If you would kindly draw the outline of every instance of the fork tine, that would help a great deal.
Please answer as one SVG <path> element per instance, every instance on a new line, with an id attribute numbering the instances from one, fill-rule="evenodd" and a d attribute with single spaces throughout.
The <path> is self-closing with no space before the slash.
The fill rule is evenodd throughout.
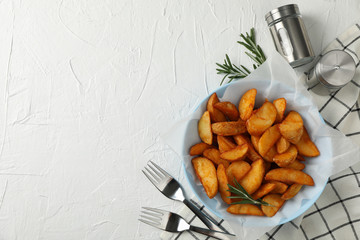
<path id="1" fill-rule="evenodd" d="M 160 209 L 159 209 L 147 207 L 142 207 L 142 208 L 147 210 L 150 211 L 160 214 L 161 214 L 162 217 L 165 213 L 166 213 L 168 212 Z"/>
<path id="2" fill-rule="evenodd" d="M 152 169 L 152 170 L 157 176 L 160 180 L 163 179 L 164 179 L 164 175 L 163 175 L 152 166 L 148 164 L 148 167 Z"/>
<path id="3" fill-rule="evenodd" d="M 146 224 L 150 225 L 154 227 L 159 228 L 157 223 L 156 225 L 154 222 L 152 222 L 142 219 L 137 219 L 140 221 Z"/>
<path id="4" fill-rule="evenodd" d="M 173 177 L 169 174 L 163 169 L 152 161 L 150 159 L 150 161 L 163 175 L 167 177 L 171 177 L 171 178 Z"/>
<path id="5" fill-rule="evenodd" d="M 160 224 L 160 222 L 162 219 L 161 217 L 157 216 L 150 215 L 149 217 L 149 215 L 150 213 L 142 211 L 143 214 L 146 214 L 144 215 L 140 215 L 141 217 L 146 219 L 152 221 L 157 224 Z"/>
<path id="6" fill-rule="evenodd" d="M 153 166 L 152 168 L 149 164 L 148 167 L 145 167 L 145 170 L 152 175 L 154 179 L 158 182 L 160 182 L 160 181 L 163 177 L 158 174 L 158 172 L 154 171 Z M 148 168 L 149 166 L 151 169 L 151 170 Z"/>
<path id="7" fill-rule="evenodd" d="M 157 187 L 158 183 L 158 182 L 153 179 L 148 173 L 143 170 L 142 171 L 145 175 L 152 183 L 153 185 Z"/>

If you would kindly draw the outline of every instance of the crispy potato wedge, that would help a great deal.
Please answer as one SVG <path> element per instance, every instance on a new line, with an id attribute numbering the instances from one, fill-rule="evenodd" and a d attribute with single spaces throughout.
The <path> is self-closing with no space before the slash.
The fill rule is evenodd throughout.
<path id="1" fill-rule="evenodd" d="M 261 208 L 263 212 L 266 216 L 271 217 L 275 215 L 282 206 L 284 204 L 285 200 L 281 198 L 281 195 L 277 194 L 269 194 L 264 197 L 263 200 L 264 201 L 268 203 L 273 206 L 267 206 L 261 205 Z"/>
<path id="2" fill-rule="evenodd" d="M 283 119 L 284 114 L 286 107 L 286 103 L 287 103 L 285 98 L 281 98 L 274 100 L 273 103 L 277 111 L 277 114 L 275 122 L 278 123 L 280 123 Z"/>
<path id="3" fill-rule="evenodd" d="M 210 148 L 212 149 L 208 149 L 203 152 L 203 156 L 209 159 L 210 160 L 217 166 L 221 164 L 222 164 L 227 168 L 230 164 L 230 162 L 226 160 L 222 159 L 221 159 L 219 150 L 214 148 Z"/>
<path id="4" fill-rule="evenodd" d="M 241 135 L 237 135 L 233 136 L 233 138 L 235 141 L 237 145 L 239 145 L 248 144 L 249 142 L 248 140 L 244 135 L 240 134 Z"/>
<path id="5" fill-rule="evenodd" d="M 305 158 L 304 157 L 300 155 L 299 150 L 298 151 L 297 160 L 301 161 L 305 161 Z"/>
<path id="6" fill-rule="evenodd" d="M 226 169 L 226 173 L 230 185 L 235 186 L 234 183 L 234 177 L 238 182 L 241 179 L 249 172 L 251 168 L 250 164 L 244 161 L 238 161 L 231 163 L 229 167 L 227 168 Z"/>
<path id="7" fill-rule="evenodd" d="M 276 148 L 275 144 L 274 147 L 273 145 L 271 149 L 270 147 L 270 149 L 264 157 L 264 160 L 268 161 L 266 162 L 271 162 L 275 161 L 273 159 L 276 154 L 277 154 Z"/>
<path id="8" fill-rule="evenodd" d="M 218 190 L 218 183 L 216 171 L 215 167 L 213 163 L 213 162 L 206 158 L 202 157 L 196 157 L 192 159 L 192 164 L 194 168 L 196 174 L 198 178 L 203 186 L 208 197 L 211 199 L 217 194 Z"/>
<path id="9" fill-rule="evenodd" d="M 294 185 L 293 183 L 281 197 L 282 199 L 287 200 L 288 200 L 294 197 L 301 189 L 303 185 L 295 183 Z"/>
<path id="10" fill-rule="evenodd" d="M 241 120 L 237 120 L 239 121 L 221 122 L 214 123 L 211 125 L 212 131 L 213 133 L 222 136 L 231 136 L 241 134 L 245 132 L 246 132 L 246 128 L 245 123 Z"/>
<path id="11" fill-rule="evenodd" d="M 219 102 L 214 104 L 214 107 L 220 111 L 227 117 L 228 117 L 230 121 L 237 121 L 239 118 L 239 112 L 235 105 L 233 103 L 229 102 Z"/>
<path id="12" fill-rule="evenodd" d="M 266 155 L 268 152 L 275 144 L 281 136 L 280 132 L 277 125 L 274 125 L 266 130 L 262 135 L 259 140 L 259 152 L 261 156 L 266 156 Z"/>
<path id="13" fill-rule="evenodd" d="M 248 145 L 248 151 L 246 156 L 253 162 L 259 159 L 262 159 L 260 155 L 256 152 L 250 140 L 246 136 L 242 135 L 237 135 L 232 137 L 234 138 L 234 139 L 237 144 L 240 145 L 247 143 Z"/>
<path id="14" fill-rule="evenodd" d="M 213 141 L 213 136 L 211 123 L 209 111 L 205 111 L 200 119 L 198 123 L 198 130 L 199 136 L 204 143 L 211 145 Z"/>
<path id="15" fill-rule="evenodd" d="M 256 200 L 264 196 L 269 193 L 274 189 L 276 185 L 273 183 L 266 183 L 262 185 L 261 185 L 259 189 L 255 192 L 252 194 L 252 198 Z"/>
<path id="16" fill-rule="evenodd" d="M 240 100 L 239 105 L 240 118 L 245 121 L 250 118 L 251 115 L 255 104 L 255 100 L 257 92 L 257 90 L 255 89 L 250 89 L 242 96 Z"/>
<path id="17" fill-rule="evenodd" d="M 246 154 L 248 150 L 248 144 L 244 144 L 239 146 L 238 146 L 231 150 L 221 153 L 220 157 L 223 159 L 230 161 L 236 161 L 243 160 L 246 156 Z"/>
<path id="18" fill-rule="evenodd" d="M 279 124 L 279 129 L 282 136 L 291 143 L 295 144 L 299 142 L 301 137 L 303 133 L 303 121 L 299 113 L 295 112 L 296 111 L 291 111 L 286 117 L 283 121 L 283 122 Z"/>
<path id="19" fill-rule="evenodd" d="M 287 184 L 277 181 L 270 181 L 267 183 L 271 183 L 275 185 L 274 189 L 270 192 L 273 193 L 277 193 L 282 194 L 287 190 L 288 186 Z"/>
<path id="20" fill-rule="evenodd" d="M 290 142 L 286 140 L 282 135 L 279 140 L 276 143 L 276 148 L 278 153 L 281 154 L 285 152 L 290 146 Z"/>
<path id="21" fill-rule="evenodd" d="M 251 141 L 256 151 L 259 152 L 259 144 L 260 136 L 251 136 Z"/>
<path id="22" fill-rule="evenodd" d="M 227 197 L 229 197 L 231 196 L 231 192 L 227 191 L 229 190 L 228 184 L 228 181 L 224 165 L 222 164 L 220 164 L 217 169 L 218 186 L 221 197 L 225 203 L 230 204 L 231 204 L 231 199 Z"/>
<path id="23" fill-rule="evenodd" d="M 285 167 L 293 169 L 298 170 L 303 170 L 305 168 L 305 164 L 296 159 L 296 161 L 295 159 L 294 161 Z"/>
<path id="24" fill-rule="evenodd" d="M 227 121 L 227 120 L 224 114 L 220 111 L 214 107 L 215 104 L 219 102 L 219 100 L 216 93 L 213 93 L 210 97 L 207 103 L 207 111 L 209 111 L 211 120 L 213 123 L 216 122 L 223 122 Z"/>
<path id="25" fill-rule="evenodd" d="M 265 174 L 265 167 L 264 162 L 261 158 L 251 164 L 251 168 L 249 172 L 239 181 L 238 181 L 243 188 L 250 194 L 254 193 L 261 185 L 263 178 Z"/>
<path id="26" fill-rule="evenodd" d="M 267 130 L 274 122 L 275 121 L 277 112 L 275 107 L 274 106 L 271 102 L 265 102 L 258 111 L 249 118 L 246 122 L 246 128 L 250 135 L 259 136 Z"/>
<path id="27" fill-rule="evenodd" d="M 320 153 L 318 149 L 314 143 L 311 140 L 305 127 L 303 129 L 303 134 L 300 139 L 295 145 L 299 152 L 302 156 L 311 157 L 315 157 L 320 155 Z"/>
<path id="28" fill-rule="evenodd" d="M 285 167 L 287 166 L 294 161 L 295 161 L 298 153 L 296 147 L 293 145 L 291 145 L 288 149 L 288 150 L 281 154 L 276 154 L 273 158 L 274 162 L 279 166 L 281 167 Z"/>
<path id="29" fill-rule="evenodd" d="M 220 152 L 221 153 L 228 151 L 235 148 L 236 146 L 236 145 L 230 138 L 232 137 L 219 136 L 218 134 L 217 139 L 217 141 Z"/>
<path id="30" fill-rule="evenodd" d="M 227 212 L 238 215 L 251 215 L 260 216 L 264 216 L 264 214 L 261 210 L 260 208 L 255 205 L 249 204 L 235 204 L 233 205 L 232 205 L 227 208 Z"/>
<path id="31" fill-rule="evenodd" d="M 301 171 L 293 169 L 287 168 L 278 168 L 276 169 L 270 170 L 265 176 L 265 180 L 273 180 L 282 182 L 287 183 L 297 183 L 299 184 L 313 186 L 314 182 L 311 176 Z"/>
<path id="32" fill-rule="evenodd" d="M 196 144 L 191 147 L 189 152 L 190 154 L 190 156 L 201 155 L 203 154 L 204 150 L 211 148 L 214 148 L 214 146 L 201 142 Z"/>

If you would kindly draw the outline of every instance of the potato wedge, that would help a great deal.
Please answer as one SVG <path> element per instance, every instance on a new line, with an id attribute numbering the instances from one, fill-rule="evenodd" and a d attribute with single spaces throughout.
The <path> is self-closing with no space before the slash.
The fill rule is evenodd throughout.
<path id="1" fill-rule="evenodd" d="M 297 183 L 299 184 L 313 186 L 314 182 L 311 176 L 301 171 L 293 169 L 287 168 L 278 168 L 276 169 L 270 170 L 265 176 L 265 180 L 273 180 L 282 182 L 287 183 Z"/>
<path id="2" fill-rule="evenodd" d="M 295 159 L 294 161 L 285 167 L 293 169 L 298 170 L 303 170 L 305 168 L 305 164 L 296 159 L 296 161 Z"/>
<path id="3" fill-rule="evenodd" d="M 214 107 L 220 111 L 227 117 L 228 117 L 230 121 L 237 121 L 239 118 L 239 112 L 235 105 L 233 103 L 229 102 L 219 102 L 214 104 Z"/>
<path id="4" fill-rule="evenodd" d="M 234 183 L 234 177 L 238 182 L 250 171 L 251 167 L 250 164 L 244 161 L 237 161 L 232 163 L 231 163 L 229 167 L 227 168 L 226 169 L 226 173 L 230 185 L 235 186 Z"/>
<path id="5" fill-rule="evenodd" d="M 201 142 L 196 144 L 191 147 L 189 152 L 190 154 L 190 156 L 201 155 L 202 155 L 205 150 L 210 148 L 214 148 L 214 146 Z"/>
<path id="6" fill-rule="evenodd" d="M 270 147 L 270 149 L 264 157 L 263 159 L 267 161 L 267 162 L 271 162 L 275 161 L 273 159 L 276 154 L 277 154 L 276 148 L 275 144 L 274 147 L 273 145 L 271 149 Z"/>
<path id="7" fill-rule="evenodd" d="M 282 194 L 287 190 L 288 186 L 287 184 L 277 181 L 270 181 L 267 183 L 271 183 L 275 185 L 274 189 L 270 192 L 273 193 L 277 193 Z"/>
<path id="8" fill-rule="evenodd" d="M 274 122 L 275 121 L 277 112 L 275 107 L 274 106 L 271 102 L 265 102 L 258 111 L 249 118 L 246 122 L 246 128 L 250 135 L 259 136 L 267 130 Z"/>
<path id="9" fill-rule="evenodd" d="M 260 187 L 257 191 L 252 194 L 252 198 L 256 200 L 264 196 L 269 193 L 274 189 L 276 185 L 272 183 L 266 183 L 260 186 Z"/>
<path id="10" fill-rule="evenodd" d="M 239 146 L 238 146 L 231 150 L 221 153 L 220 157 L 223 159 L 230 161 L 236 161 L 243 160 L 246 156 L 246 154 L 248 150 L 248 144 L 244 144 Z"/>
<path id="11" fill-rule="evenodd" d="M 218 186 L 221 197 L 225 203 L 230 204 L 231 204 L 231 199 L 227 197 L 229 197 L 231 196 L 231 192 L 227 191 L 229 190 L 228 184 L 228 181 L 224 165 L 222 164 L 220 164 L 217 169 Z"/>
<path id="12" fill-rule="evenodd" d="M 260 155 L 257 153 L 252 144 L 249 138 L 243 135 L 236 135 L 232 137 L 234 138 L 234 139 L 237 144 L 240 145 L 247 143 L 248 145 L 248 151 L 246 155 L 250 160 L 254 162 L 255 161 L 259 159 L 262 159 Z"/>
<path id="13" fill-rule="evenodd" d="M 222 136 L 231 136 L 241 134 L 245 132 L 246 132 L 246 127 L 244 122 L 240 120 L 236 121 L 224 122 L 220 122 L 214 123 L 211 125 L 212 131 L 213 133 Z"/>
<path id="14" fill-rule="evenodd" d="M 237 135 L 233 136 L 233 138 L 235 141 L 237 145 L 239 145 L 248 144 L 249 142 L 248 140 L 244 135 L 240 134 L 241 135 Z"/>
<path id="15" fill-rule="evenodd" d="M 283 121 L 283 122 L 279 124 L 279 129 L 282 136 L 291 143 L 295 144 L 299 142 L 301 137 L 303 133 L 303 121 L 299 113 L 295 112 L 296 111 L 291 111 L 286 117 Z"/>
<path id="16" fill-rule="evenodd" d="M 281 154 L 285 152 L 290 146 L 290 142 L 286 140 L 282 135 L 279 140 L 276 143 L 276 148 L 278 153 Z"/>
<path id="17" fill-rule="evenodd" d="M 295 161 L 296 158 L 298 153 L 296 147 L 293 145 L 291 145 L 288 149 L 288 150 L 281 154 L 276 154 L 273 158 L 274 162 L 279 166 L 281 167 L 285 167 L 287 166 L 294 161 Z"/>
<path id="18" fill-rule="evenodd" d="M 200 119 L 198 123 L 198 130 L 199 136 L 204 143 L 211 145 L 213 141 L 213 136 L 211 123 L 209 111 L 205 111 Z"/>
<path id="19" fill-rule="evenodd" d="M 297 160 L 301 161 L 305 161 L 305 158 L 304 157 L 300 155 L 299 150 L 298 151 Z"/>
<path id="20" fill-rule="evenodd" d="M 302 156 L 311 157 L 315 157 L 320 155 L 320 153 L 318 149 L 314 143 L 311 140 L 305 127 L 303 129 L 303 134 L 300 139 L 295 145 L 299 152 Z"/>
<path id="21" fill-rule="evenodd" d="M 295 183 L 294 185 L 293 183 L 281 197 L 282 199 L 287 200 L 288 200 L 294 197 L 301 189 L 303 185 Z"/>
<path id="22" fill-rule="evenodd" d="M 213 93 L 210 97 L 207 103 L 207 111 L 209 111 L 211 120 L 213 123 L 216 122 L 223 122 L 227 121 L 227 120 L 224 114 L 220 111 L 214 107 L 215 104 L 219 102 L 219 100 L 216 93 Z"/>
<path id="23" fill-rule="evenodd" d="M 277 111 L 277 114 L 275 122 L 278 123 L 280 123 L 283 119 L 284 114 L 286 107 L 286 99 L 284 98 L 280 98 L 275 100 L 274 99 L 273 103 Z"/>
<path id="24" fill-rule="evenodd" d="M 264 157 L 268 152 L 275 144 L 281 136 L 280 132 L 277 125 L 274 125 L 266 130 L 262 135 L 259 140 L 259 151 L 260 155 Z"/>
<path id="25" fill-rule="evenodd" d="M 220 152 L 221 153 L 228 151 L 235 148 L 237 145 L 232 141 L 231 137 L 219 136 L 218 134 L 217 139 L 217 141 Z"/>
<path id="26" fill-rule="evenodd" d="M 239 105 L 240 118 L 245 121 L 250 118 L 251 115 L 255 104 L 255 100 L 257 92 L 257 90 L 255 89 L 250 89 L 242 96 L 240 100 Z"/>
<path id="27" fill-rule="evenodd" d="M 265 167 L 264 162 L 261 158 L 251 164 L 251 168 L 249 172 L 239 181 L 238 181 L 243 188 L 250 194 L 254 193 L 261 185 L 263 178 L 265 174 Z"/>
<path id="28" fill-rule="evenodd" d="M 251 141 L 256 151 L 259 152 L 259 144 L 260 136 L 251 136 Z"/>
<path id="29" fill-rule="evenodd" d="M 197 176 L 204 188 L 207 195 L 210 199 L 214 197 L 217 194 L 218 190 L 218 183 L 216 171 L 215 167 L 213 163 L 213 162 L 206 158 L 202 157 L 196 157 L 192 159 L 192 164 L 194 168 L 195 172 Z"/>
<path id="30" fill-rule="evenodd" d="M 281 198 L 281 195 L 277 194 L 269 194 L 264 197 L 263 200 L 264 201 L 268 203 L 273 206 L 267 206 L 261 205 L 261 208 L 263 212 L 266 216 L 271 217 L 275 215 L 282 206 L 284 204 L 285 200 Z"/>
<path id="31" fill-rule="evenodd" d="M 226 160 L 220 158 L 220 153 L 218 149 L 212 148 L 213 149 L 208 149 L 203 152 L 203 156 L 207 158 L 212 161 L 215 165 L 216 166 L 222 164 L 227 168 L 230 164 L 230 162 Z"/>
<path id="32" fill-rule="evenodd" d="M 264 216 L 264 214 L 258 206 L 250 204 L 235 204 L 233 205 L 232 205 L 227 208 L 227 212 L 238 215 L 251 215 L 260 216 Z"/>

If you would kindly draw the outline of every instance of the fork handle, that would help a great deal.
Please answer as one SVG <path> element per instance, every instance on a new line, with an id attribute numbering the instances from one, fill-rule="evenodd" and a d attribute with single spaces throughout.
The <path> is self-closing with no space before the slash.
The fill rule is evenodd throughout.
<path id="1" fill-rule="evenodd" d="M 186 199 L 183 202 L 202 222 L 210 229 L 215 231 L 228 233 L 228 231 L 218 223 L 216 221 L 209 218 L 199 209 L 191 202 L 188 200 Z"/>
<path id="2" fill-rule="evenodd" d="M 190 226 L 189 230 L 202 234 L 218 239 L 223 240 L 236 240 L 236 236 L 235 235 L 222 232 L 215 231 L 202 228 L 194 226 Z"/>

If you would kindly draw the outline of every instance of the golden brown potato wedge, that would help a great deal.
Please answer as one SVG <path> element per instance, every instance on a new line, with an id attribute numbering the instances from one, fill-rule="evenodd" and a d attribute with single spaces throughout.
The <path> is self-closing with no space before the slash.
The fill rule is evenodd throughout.
<path id="1" fill-rule="evenodd" d="M 271 102 L 265 102 L 258 111 L 249 118 L 246 122 L 246 128 L 250 135 L 259 136 L 267 130 L 274 122 L 275 121 L 277 112 L 275 107 L 274 106 Z"/>
<path id="2" fill-rule="evenodd" d="M 231 150 L 221 153 L 220 157 L 223 159 L 230 161 L 236 161 L 243 160 L 246 156 L 246 154 L 248 150 L 248 144 L 244 144 L 239 146 L 238 146 Z"/>
<path id="3" fill-rule="evenodd" d="M 209 159 L 210 160 L 217 166 L 221 164 L 222 164 L 227 168 L 230 164 L 230 162 L 226 160 L 222 159 L 221 159 L 219 150 L 214 148 L 210 148 L 212 149 L 208 149 L 203 152 L 203 156 Z"/>
<path id="4" fill-rule="evenodd" d="M 244 135 L 240 134 L 241 135 L 237 135 L 233 136 L 233 138 L 235 141 L 237 145 L 241 145 L 250 143 L 248 141 L 248 140 Z"/>
<path id="5" fill-rule="evenodd" d="M 297 144 L 295 145 L 301 155 L 308 157 L 315 157 L 319 155 L 320 155 L 320 153 L 318 149 L 314 143 L 311 140 L 306 129 L 304 126 L 303 134 L 301 138 Z"/>
<path id="6" fill-rule="evenodd" d="M 267 183 L 271 183 L 275 185 L 274 189 L 270 192 L 273 193 L 277 193 L 282 194 L 287 190 L 288 186 L 287 184 L 277 181 L 270 181 Z"/>
<path id="7" fill-rule="evenodd" d="M 286 140 L 282 135 L 279 140 L 276 143 L 277 152 L 280 154 L 284 153 L 290 146 L 290 142 Z"/>
<path id="8" fill-rule="evenodd" d="M 281 198 L 281 195 L 277 194 L 269 194 L 264 197 L 263 200 L 264 201 L 268 203 L 273 206 L 267 206 L 261 205 L 261 208 L 263 212 L 266 216 L 271 217 L 275 215 L 282 206 L 284 204 L 285 200 Z"/>
<path id="9" fill-rule="evenodd" d="M 220 111 L 214 107 L 215 104 L 219 102 L 219 100 L 216 93 L 213 93 L 210 97 L 207 103 L 207 111 L 209 111 L 211 120 L 213 123 L 216 122 L 222 122 L 227 121 L 227 120 L 224 114 Z"/>
<path id="10" fill-rule="evenodd" d="M 221 153 L 228 151 L 235 148 L 236 146 L 236 144 L 232 141 L 231 137 L 219 136 L 218 134 L 217 139 L 217 141 L 220 152 Z"/>
<path id="11" fill-rule="evenodd" d="M 281 136 L 280 132 L 277 125 L 274 125 L 266 130 L 262 135 L 260 138 L 259 143 L 259 151 L 260 155 L 264 157 L 268 152 L 275 144 Z"/>
<path id="12" fill-rule="evenodd" d="M 234 138 L 234 139 L 237 144 L 240 145 L 247 143 L 248 145 L 248 151 L 246 156 L 253 162 L 259 159 L 262 159 L 260 155 L 256 152 L 249 138 L 243 135 L 237 135 L 232 137 Z"/>
<path id="13" fill-rule="evenodd" d="M 231 196 L 231 192 L 227 191 L 229 190 L 228 184 L 228 181 L 224 165 L 222 164 L 220 164 L 217 169 L 217 173 L 219 192 L 221 196 L 221 197 L 225 203 L 230 204 L 231 204 L 231 199 L 227 197 L 229 197 Z"/>
<path id="14" fill-rule="evenodd" d="M 264 196 L 269 193 L 274 189 L 276 185 L 272 183 L 266 183 L 260 186 L 260 187 L 257 191 L 252 194 L 252 198 L 256 200 Z"/>
<path id="15" fill-rule="evenodd" d="M 254 193 L 261 185 L 263 178 L 265 174 L 265 167 L 264 162 L 261 158 L 251 164 L 251 168 L 249 172 L 239 181 L 238 181 L 243 188 L 250 194 Z"/>
<path id="16" fill-rule="evenodd" d="M 314 182 L 311 176 L 301 171 L 293 169 L 287 168 L 278 168 L 276 169 L 270 170 L 265 176 L 265 180 L 273 180 L 282 182 L 287 183 L 297 183 L 299 184 L 313 186 Z"/>
<path id="17" fill-rule="evenodd" d="M 291 163 L 296 160 L 297 155 L 298 153 L 296 147 L 293 145 L 291 145 L 288 149 L 288 150 L 281 154 L 276 154 L 273 158 L 274 162 L 279 166 L 282 167 L 286 167 Z"/>
<path id="18" fill-rule="evenodd" d="M 190 156 L 201 155 L 203 154 L 204 150 L 211 148 L 214 148 L 214 146 L 201 142 L 202 143 L 198 143 L 194 145 L 190 148 Z"/>
<path id="19" fill-rule="evenodd" d="M 240 118 L 245 121 L 250 118 L 251 115 L 255 104 L 255 100 L 257 92 L 257 90 L 255 89 L 250 89 L 242 96 L 240 100 L 239 105 Z"/>
<path id="20" fill-rule="evenodd" d="M 294 197 L 301 189 L 303 185 L 295 183 L 294 185 L 293 183 L 281 197 L 282 199 L 287 200 L 288 200 Z"/>
<path id="21" fill-rule="evenodd" d="M 251 167 L 250 164 L 244 161 L 238 161 L 231 163 L 229 167 L 227 169 L 226 167 L 226 172 L 228 179 L 230 185 L 235 186 L 234 183 L 234 177 L 238 182 L 250 171 Z"/>
<path id="22" fill-rule="evenodd" d="M 283 122 L 279 124 L 279 129 L 282 136 L 291 143 L 295 144 L 299 142 L 301 137 L 303 133 L 303 121 L 299 113 L 295 112 L 296 111 L 291 111 L 286 117 L 283 121 Z"/>
<path id="23" fill-rule="evenodd" d="M 259 152 L 259 144 L 260 136 L 251 136 L 251 141 L 256 151 Z"/>
<path id="24" fill-rule="evenodd" d="M 219 102 L 214 104 L 214 107 L 223 113 L 224 115 L 228 117 L 230 121 L 237 121 L 239 118 L 239 112 L 235 105 L 233 103 L 229 102 Z"/>
<path id="25" fill-rule="evenodd" d="M 297 160 L 301 161 L 305 161 L 305 158 L 304 157 L 300 155 L 299 150 L 298 151 Z"/>
<path id="26" fill-rule="evenodd" d="M 293 169 L 298 170 L 303 170 L 305 168 L 305 164 L 296 159 L 296 161 L 295 159 L 294 161 L 285 167 Z"/>
<path id="27" fill-rule="evenodd" d="M 245 132 L 246 132 L 246 128 L 245 123 L 241 120 L 237 120 L 239 121 L 221 122 L 214 123 L 211 125 L 212 131 L 213 133 L 222 136 L 231 136 L 241 134 Z"/>
<path id="28" fill-rule="evenodd" d="M 198 123 L 198 130 L 199 136 L 204 143 L 211 145 L 213 141 L 213 136 L 211 123 L 209 111 L 205 111 L 200 119 Z"/>
<path id="29" fill-rule="evenodd" d="M 227 208 L 227 212 L 238 215 L 248 215 L 263 216 L 264 214 L 258 206 L 250 204 L 236 204 L 232 205 Z"/>
<path id="30" fill-rule="evenodd" d="M 264 157 L 264 160 L 268 161 L 266 162 L 271 162 L 275 161 L 273 159 L 276 154 L 277 154 L 276 148 L 275 144 L 274 147 L 273 145 L 271 149 L 270 147 L 270 149 Z"/>
<path id="31" fill-rule="evenodd" d="M 210 199 L 214 197 L 217 194 L 218 190 L 218 183 L 216 171 L 215 167 L 213 163 L 213 162 L 206 158 L 202 157 L 196 157 L 192 159 L 192 164 L 194 168 L 195 172 L 197 176 L 204 188 L 207 195 Z"/>
<path id="32" fill-rule="evenodd" d="M 280 123 L 283 119 L 284 114 L 286 107 L 286 99 L 284 98 L 280 98 L 275 100 L 274 99 L 273 103 L 277 111 L 277 114 L 275 122 L 278 123 Z"/>

